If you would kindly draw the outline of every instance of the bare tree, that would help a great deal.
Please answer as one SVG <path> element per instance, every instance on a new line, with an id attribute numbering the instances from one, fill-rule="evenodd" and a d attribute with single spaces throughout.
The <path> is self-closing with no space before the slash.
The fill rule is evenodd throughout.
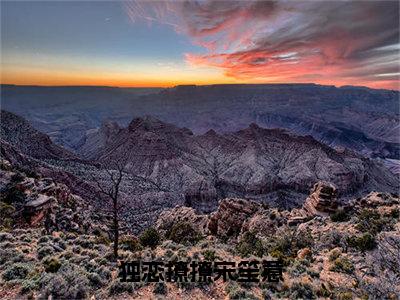
<path id="1" fill-rule="evenodd" d="M 124 174 L 126 163 L 127 162 L 121 161 L 115 162 L 108 164 L 104 169 L 109 177 L 109 184 L 105 186 L 96 178 L 92 177 L 92 179 L 96 184 L 101 193 L 103 193 L 111 202 L 112 223 L 113 241 L 113 253 L 115 261 L 118 257 L 119 233 L 120 228 L 119 223 L 120 212 L 122 205 L 120 202 L 120 187 Z"/>

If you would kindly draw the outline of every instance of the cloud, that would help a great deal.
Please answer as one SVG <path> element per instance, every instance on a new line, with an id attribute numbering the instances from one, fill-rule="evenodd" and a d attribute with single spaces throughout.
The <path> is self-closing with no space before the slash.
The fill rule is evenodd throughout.
<path id="1" fill-rule="evenodd" d="M 126 5 L 128 14 L 133 21 L 144 19 L 150 22 L 158 22 L 170 25 L 178 32 L 189 36 L 195 44 L 204 47 L 205 53 L 186 53 L 185 57 L 188 63 L 195 65 L 204 65 L 223 69 L 226 75 L 243 81 L 286 82 L 302 82 L 311 81 L 334 84 L 353 84 L 399 88 L 399 1 L 224 1 L 189 1 L 175 2 L 130 2 Z"/>

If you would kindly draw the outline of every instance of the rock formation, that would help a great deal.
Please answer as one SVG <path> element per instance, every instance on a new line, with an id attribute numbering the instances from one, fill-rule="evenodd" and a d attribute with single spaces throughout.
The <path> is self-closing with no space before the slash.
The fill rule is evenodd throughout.
<path id="1" fill-rule="evenodd" d="M 210 220 L 208 224 L 208 228 L 211 234 L 221 237 L 228 238 L 237 236 L 241 232 L 242 228 L 244 222 L 253 216 L 256 212 L 263 207 L 259 204 L 251 201 L 247 201 L 242 199 L 223 199 L 219 204 L 218 210 L 210 215 Z"/>

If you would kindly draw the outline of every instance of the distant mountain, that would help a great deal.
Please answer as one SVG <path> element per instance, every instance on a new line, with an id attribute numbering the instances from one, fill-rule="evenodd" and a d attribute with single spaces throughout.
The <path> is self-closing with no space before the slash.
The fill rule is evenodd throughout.
<path id="1" fill-rule="evenodd" d="M 268 128 L 284 128 L 300 135 L 311 135 L 316 139 L 332 147 L 346 147 L 367 156 L 396 159 L 400 158 L 399 92 L 347 86 L 339 88 L 312 84 L 239 84 L 241 85 L 179 86 L 168 89 L 132 89 L 97 87 L 37 87 L 3 86 L 1 92 L 3 108 L 21 115 L 31 121 L 34 127 L 48 134 L 55 142 L 72 150 L 78 149 L 86 133 L 100 127 L 104 120 L 116 122 L 121 126 L 126 126 L 133 117 L 141 117 L 151 115 L 165 122 L 188 128 L 197 134 L 202 134 L 211 129 L 221 132 L 231 132 L 246 128 L 252 123 Z"/>
<path id="2" fill-rule="evenodd" d="M 128 124 L 132 117 L 132 102 L 139 96 L 158 92 L 162 89 L 156 88 L 119 88 L 107 87 L 73 86 L 48 87 L 44 86 L 29 86 L 1 85 L 1 100 L 2 108 L 17 114 L 27 119 L 36 129 L 49 135 L 54 142 L 68 149 L 72 150 L 88 130 L 96 128 L 100 126 L 103 120 L 108 119 L 119 122 L 121 124 Z"/>
<path id="3" fill-rule="evenodd" d="M 219 199 L 234 196 L 273 202 L 282 205 L 282 201 L 291 206 L 303 200 L 299 194 L 306 193 L 315 182 L 321 180 L 334 183 L 343 195 L 373 190 L 386 191 L 396 191 L 399 186 L 395 176 L 379 163 L 347 150 L 337 151 L 317 141 L 310 136 L 297 136 L 280 129 L 264 129 L 253 123 L 248 128 L 232 133 L 219 134 L 212 130 L 202 135 L 194 135 L 190 130 L 165 123 L 151 117 L 135 118 L 126 128 L 121 128 L 114 124 L 106 124 L 99 130 L 91 134 L 78 150 L 85 158 L 108 164 L 115 162 L 126 161 L 128 173 L 137 175 L 155 185 L 161 191 L 182 194 L 189 205 L 199 206 L 203 210 L 208 211 L 214 209 Z"/>
<path id="4" fill-rule="evenodd" d="M 47 135 L 40 132 L 33 128 L 25 119 L 7 111 L 1 110 L 0 113 L 0 139 L 12 145 L 22 153 L 31 157 L 39 159 L 78 159 L 74 154 L 55 144 L 51 140 Z"/>

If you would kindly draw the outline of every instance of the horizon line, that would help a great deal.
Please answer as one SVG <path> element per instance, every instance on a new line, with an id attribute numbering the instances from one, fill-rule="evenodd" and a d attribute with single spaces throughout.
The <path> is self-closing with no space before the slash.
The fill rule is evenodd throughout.
<path id="1" fill-rule="evenodd" d="M 123 86 L 101 85 L 46 85 L 24 84 L 4 83 L 0 83 L 0 86 L 8 86 L 25 87 L 62 88 L 82 87 L 83 88 L 87 87 L 100 88 L 108 88 L 131 89 L 171 89 L 179 87 L 185 87 L 194 86 L 198 87 L 217 86 L 224 86 L 228 85 L 235 86 L 244 86 L 269 85 L 273 86 L 286 85 L 310 85 L 326 87 L 344 88 L 346 87 L 361 88 L 375 90 L 380 90 L 393 91 L 400 92 L 400 87 L 396 89 L 374 88 L 360 85 L 342 85 L 340 86 L 332 84 L 322 84 L 310 82 L 302 83 L 287 82 L 285 83 L 226 83 L 204 84 L 182 84 L 167 86 Z"/>

